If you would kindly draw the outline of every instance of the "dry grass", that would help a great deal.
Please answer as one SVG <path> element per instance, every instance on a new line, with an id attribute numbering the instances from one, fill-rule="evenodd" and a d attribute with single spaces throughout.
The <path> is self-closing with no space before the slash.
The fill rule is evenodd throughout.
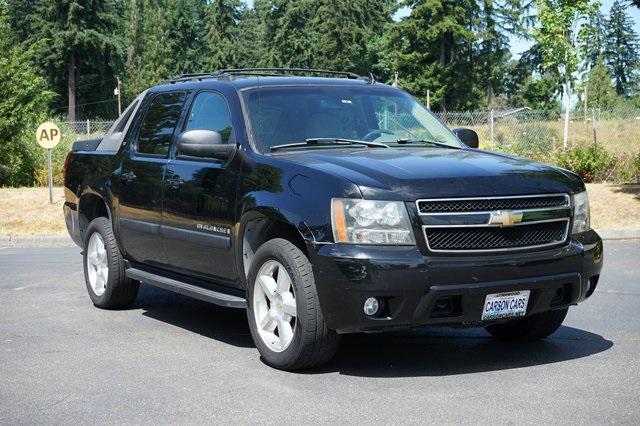
<path id="1" fill-rule="evenodd" d="M 597 230 L 602 229 L 627 228 L 640 228 L 640 184 L 615 185 L 609 184 L 587 184 L 587 188 L 590 200 L 592 227 Z"/>
<path id="2" fill-rule="evenodd" d="M 62 188 L 56 187 L 54 191 L 54 204 L 49 204 L 48 188 L 0 188 L 0 235 L 21 236 L 66 235 L 66 229 L 62 209 L 64 200 Z M 640 228 L 640 184 L 630 185 L 588 184 L 587 186 L 590 198 L 592 218 L 592 225 L 594 229 L 632 228 Z"/>
<path id="3" fill-rule="evenodd" d="M 531 141 L 535 141 L 549 147 L 561 148 L 564 123 L 560 120 L 553 121 L 497 122 L 494 129 L 494 136 L 498 146 L 504 148 L 510 146 L 515 153 L 526 153 L 530 148 Z M 640 150 L 640 120 L 632 119 L 611 119 L 597 122 L 596 134 L 598 143 L 604 146 L 606 150 L 615 155 L 636 155 Z M 568 143 L 569 147 L 587 146 L 593 143 L 593 130 L 590 122 L 572 121 L 569 126 L 569 136 Z M 481 146 L 487 149 L 491 149 L 489 125 L 478 125 L 476 126 L 465 126 L 472 128 L 479 134 Z"/>
<path id="4" fill-rule="evenodd" d="M 38 235 L 65 235 L 67 232 L 63 214 L 63 206 L 64 200 L 62 187 L 54 187 L 54 203 L 50 205 L 48 188 L 0 188 L 0 235 L 6 236 L 27 235 L 31 236 Z"/>

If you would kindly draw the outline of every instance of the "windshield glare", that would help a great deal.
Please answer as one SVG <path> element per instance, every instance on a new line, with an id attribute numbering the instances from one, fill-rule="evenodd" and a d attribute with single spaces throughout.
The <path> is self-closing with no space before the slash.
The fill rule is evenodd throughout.
<path id="1" fill-rule="evenodd" d="M 398 90 L 387 88 L 328 86 L 294 87 L 280 87 L 255 88 L 244 91 L 243 96 L 247 110 L 254 142 L 257 149 L 262 152 L 268 152 L 271 146 L 302 142 L 311 138 L 336 138 L 360 140 L 391 144 L 399 140 L 421 140 L 437 142 L 457 147 L 462 146 L 456 137 L 421 105 L 410 96 Z"/>

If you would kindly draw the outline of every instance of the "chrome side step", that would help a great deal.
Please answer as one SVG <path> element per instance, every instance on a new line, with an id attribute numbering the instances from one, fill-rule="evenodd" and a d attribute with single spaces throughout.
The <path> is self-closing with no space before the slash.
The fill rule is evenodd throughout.
<path id="1" fill-rule="evenodd" d="M 194 298 L 222 306 L 234 308 L 246 308 L 247 304 L 244 298 L 204 288 L 173 279 L 162 276 L 138 269 L 129 267 L 126 271 L 126 276 L 132 279 Z"/>

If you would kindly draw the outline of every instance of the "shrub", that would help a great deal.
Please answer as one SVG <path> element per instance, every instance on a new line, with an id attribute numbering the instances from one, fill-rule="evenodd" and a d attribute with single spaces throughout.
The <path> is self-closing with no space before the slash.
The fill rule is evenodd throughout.
<path id="1" fill-rule="evenodd" d="M 592 182 L 595 180 L 606 180 L 605 172 L 614 164 L 614 159 L 601 145 L 593 144 L 586 147 L 577 147 L 564 151 L 560 152 L 555 161 L 559 166 L 573 171 L 582 177 L 585 182 Z"/>
<path id="2" fill-rule="evenodd" d="M 511 125 L 506 125 L 502 121 L 495 135 L 497 148 L 501 151 L 518 156 L 535 159 L 542 159 L 549 155 L 554 149 L 554 142 L 557 143 L 558 137 L 556 130 L 550 126 L 543 123 L 531 122 L 533 123 L 511 123 Z"/>
<path id="3" fill-rule="evenodd" d="M 42 151 L 37 145 L 35 139 L 35 133 L 37 125 L 46 118 L 47 103 L 53 98 L 54 94 L 46 89 L 46 81 L 37 74 L 32 58 L 34 46 L 28 49 L 11 44 L 9 35 L 10 31 L 7 22 L 4 7 L 4 2 L 0 2 L 0 186 L 14 186 L 33 185 L 35 181 L 35 171 L 38 166 L 38 150 Z"/>
<path id="4" fill-rule="evenodd" d="M 64 184 L 63 168 L 64 162 L 67 154 L 70 150 L 74 139 L 61 128 L 62 134 L 62 138 L 60 143 L 56 147 L 52 149 L 52 167 L 53 183 L 56 187 Z M 47 155 L 46 150 L 38 147 L 37 159 L 38 159 L 34 174 L 36 185 L 43 186 L 48 186 L 48 176 Z"/>

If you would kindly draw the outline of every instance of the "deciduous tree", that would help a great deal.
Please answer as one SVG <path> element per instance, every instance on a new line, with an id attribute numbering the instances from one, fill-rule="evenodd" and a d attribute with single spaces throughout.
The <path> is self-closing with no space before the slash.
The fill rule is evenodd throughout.
<path id="1" fill-rule="evenodd" d="M 39 75 L 33 62 L 34 48 L 24 49 L 19 45 L 15 44 L 12 39 L 4 4 L 0 1 L 0 133 L 2 137 L 0 143 L 0 186 L 10 186 L 33 185 L 34 181 L 34 173 L 39 158 L 35 141 L 35 129 L 39 121 L 45 118 L 48 111 L 47 104 L 55 95 L 47 89 L 45 79 Z"/>
<path id="2" fill-rule="evenodd" d="M 588 20 L 594 13 L 598 5 L 588 0 L 536 0 L 539 13 L 538 17 L 540 24 L 534 31 L 534 37 L 542 50 L 543 54 L 544 65 L 559 75 L 564 85 L 565 117 L 563 137 L 563 147 L 567 148 L 568 140 L 569 113 L 571 106 L 572 86 L 576 72 L 583 58 L 584 52 L 581 48 L 580 42 L 581 38 L 581 24 Z"/>

